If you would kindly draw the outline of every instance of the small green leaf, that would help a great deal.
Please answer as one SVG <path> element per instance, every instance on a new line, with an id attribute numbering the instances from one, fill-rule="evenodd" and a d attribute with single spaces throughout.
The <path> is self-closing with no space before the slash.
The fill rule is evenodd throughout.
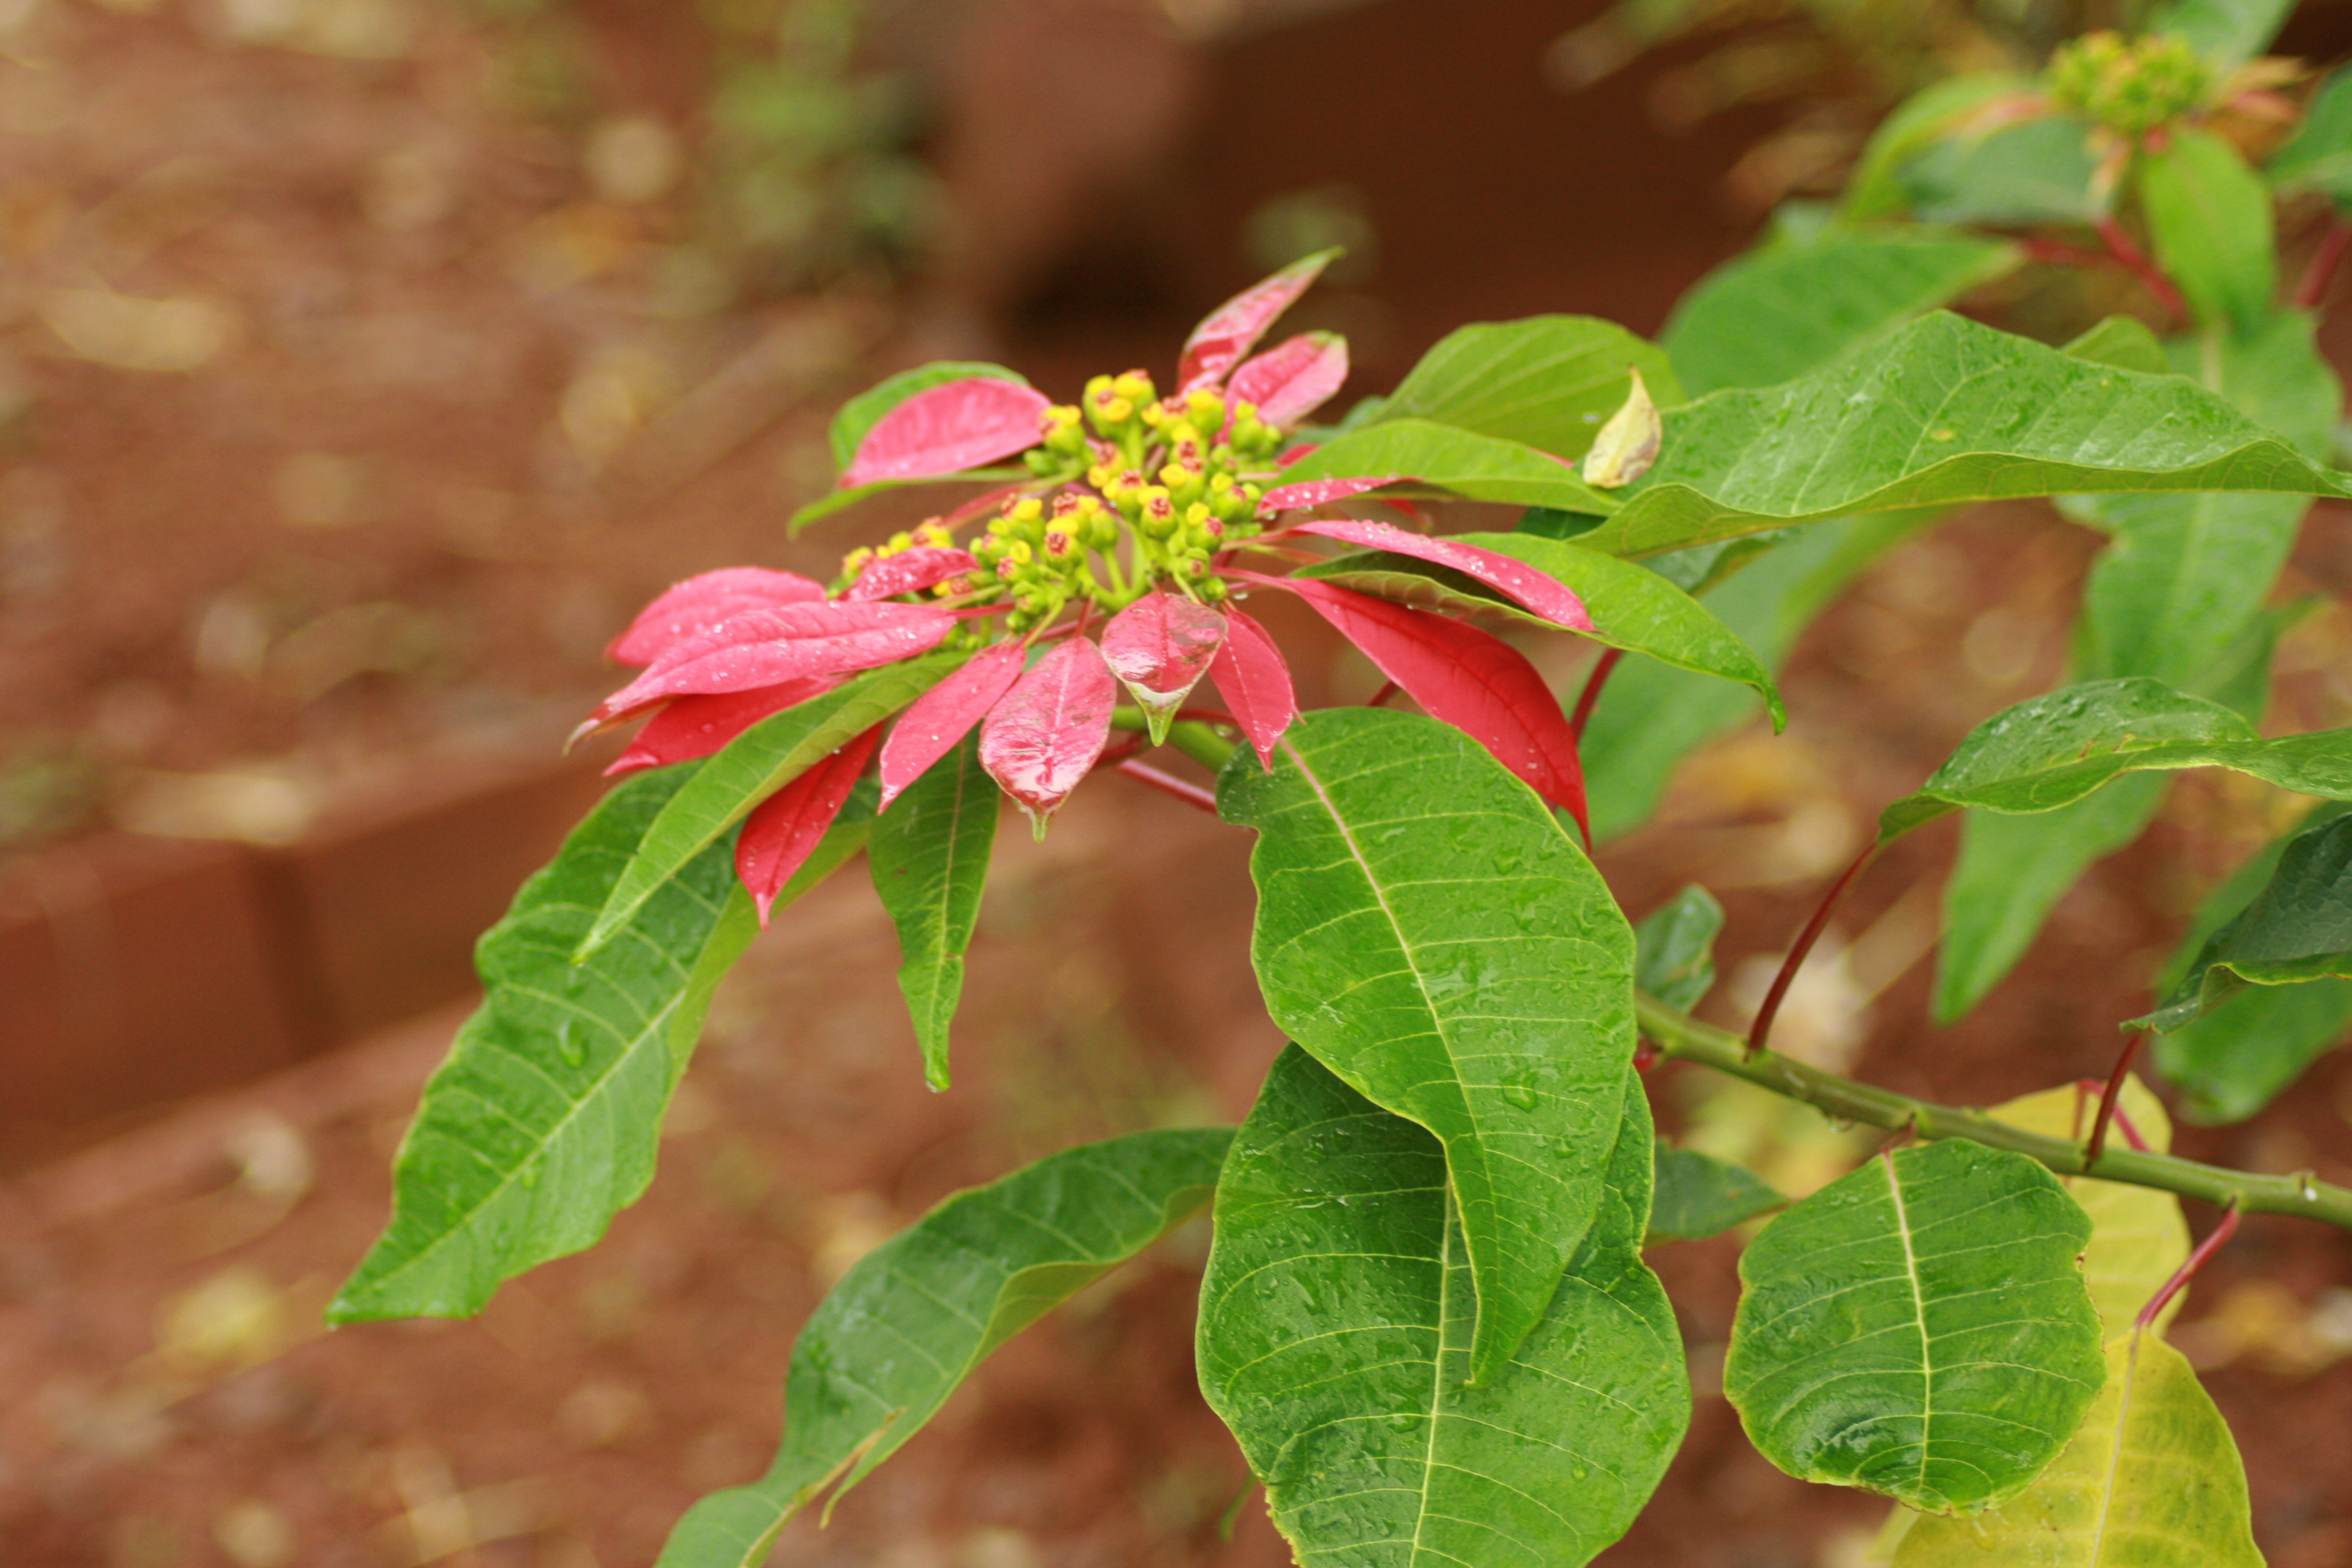
<path id="1" fill-rule="evenodd" d="M 2183 1026 L 2251 985 L 2274 986 L 2352 978 L 2352 816 L 2332 815 L 2330 819 L 2296 834 L 2285 846 L 2273 878 L 2243 910 L 2211 935 L 2162 1007 L 2135 1025 L 2167 1032 Z"/>
<path id="2" fill-rule="evenodd" d="M 2021 258 L 2017 247 L 2005 242 L 1900 227 L 1832 230 L 1812 246 L 1780 245 L 1751 252 L 1711 272 L 1682 298 L 1662 337 L 1690 394 L 1697 396 L 1725 387 L 1761 387 L 1792 380 L 2013 268 Z"/>
<path id="3" fill-rule="evenodd" d="M 1475 324 L 1456 330 L 1428 351 L 1377 412 L 1372 422 L 1423 420 L 1516 442 L 1564 457 L 1579 458 L 1589 448 L 1602 422 L 1626 400 L 1630 369 L 1639 369 L 1661 405 L 1684 400 L 1664 352 L 1613 323 L 1589 317 L 1548 314 L 1503 323 Z"/>
<path id="4" fill-rule="evenodd" d="M 2076 1260 L 2091 1237 L 2091 1221 L 2049 1172 L 2025 1156 L 1954 1139 L 1882 1154 L 1780 1215 L 1749 1244 L 1739 1263 L 1743 1289 L 1724 1370 L 1724 1389 L 1753 1442 L 1775 1465 L 1801 1479 L 1865 1488 L 1927 1510 L 1973 1513 L 2021 1493 L 2066 1446 L 2105 1380 L 2099 1321 Z"/>
<path id="5" fill-rule="evenodd" d="M 897 929 L 903 960 L 898 980 L 908 1006 L 931 1088 L 949 1088 L 950 1028 L 960 998 L 967 951 L 976 921 L 999 815 L 1000 791 L 980 764 L 976 733 L 942 758 L 904 792 L 877 821 L 869 848 L 869 867 L 879 900 Z"/>
<path id="6" fill-rule="evenodd" d="M 2050 811 L 2081 799 L 2126 773 L 2209 766 L 2227 767 L 2298 792 L 2336 799 L 2352 798 L 2352 730 L 2324 731 L 2271 740 L 2257 739 L 2242 718 L 2227 708 L 2178 692 L 2153 680 L 2135 679 L 2081 684 L 2015 705 L 1979 724 L 1919 791 L 1887 807 L 1880 816 L 1880 841 L 1887 841 L 1951 811 L 1973 807 L 2016 815 Z"/>
<path id="7" fill-rule="evenodd" d="M 2043 224 L 2090 224 L 2105 215 L 2107 204 L 2098 184 L 2098 160 L 2091 143 L 2095 129 L 2088 121 L 2068 116 L 2049 116 L 1998 122 L 1990 130 L 1937 142 L 1904 163 L 1896 176 L 1912 216 L 1927 223 L 2015 227 Z"/>
<path id="8" fill-rule="evenodd" d="M 2137 318 L 2121 314 L 2108 316 L 2062 346 L 2063 353 L 2090 363 L 2151 374 L 2170 374 L 2175 368 L 2153 331 Z"/>
<path id="9" fill-rule="evenodd" d="M 1787 1204 L 1789 1199 L 1747 1169 L 1695 1151 L 1675 1149 L 1660 1139 L 1654 1153 L 1654 1194 L 1644 1243 L 1705 1239 Z"/>
<path id="10" fill-rule="evenodd" d="M 786 1383 L 784 1434 L 777 1458 L 762 1479 L 704 1498 L 677 1525 L 657 1568 L 757 1568 L 785 1522 L 836 1481 L 835 1500 L 917 1434 L 983 1359 L 1006 1339 L 1202 1207 L 1212 1196 L 1232 1131 L 1209 1129 L 1136 1133 L 1057 1153 L 990 1184 L 959 1193 L 854 1265 L 815 1310 L 795 1342 Z"/>
<path id="11" fill-rule="evenodd" d="M 2162 150 L 2144 153 L 2139 161 L 2139 190 L 2157 258 L 2179 287 L 2201 323 L 2252 332 L 2270 312 L 2277 284 L 2277 260 L 2269 188 L 2231 143 L 2205 130 L 2176 126 Z"/>
<path id="12" fill-rule="evenodd" d="M 1977 1568 L 1992 1562 L 2045 1568 L 2263 1568 L 2264 1559 L 2253 1542 L 2245 1471 L 2227 1425 L 2184 1357 L 2153 1332 L 2132 1331 L 2112 1340 L 2105 1349 L 2106 1383 L 2065 1452 L 2028 1490 L 1995 1510 L 1963 1519 L 1917 1518 L 1894 1556 L 1894 1568 Z"/>
<path id="13" fill-rule="evenodd" d="M 1285 485 L 1315 479 L 1390 475 L 1409 476 L 1426 487 L 1464 499 L 1552 507 L 1582 513 L 1605 514 L 1615 510 L 1618 499 L 1586 485 L 1568 462 L 1532 447 L 1421 419 L 1386 419 L 1338 437 L 1284 470 L 1276 482 Z"/>
<path id="14" fill-rule="evenodd" d="M 2294 986 L 2251 988 L 2177 1032 L 2156 1037 L 2155 1062 L 2162 1075 L 2183 1092 L 2185 1114 L 2192 1121 L 2208 1124 L 2240 1121 L 2257 1113 L 2294 1082 L 2317 1058 L 2352 1036 L 2352 982 L 2322 980 Z"/>
<path id="15" fill-rule="evenodd" d="M 1968 74 L 1934 83 L 1896 107 L 1874 132 L 1848 181 L 1838 216 L 1845 223 L 1856 224 L 1899 216 L 1907 210 L 1912 197 L 1899 176 L 1903 168 L 1936 142 L 1950 135 L 1977 112 L 2003 99 L 2021 99 L 2038 90 L 2030 79 L 2000 74 Z"/>
<path id="16" fill-rule="evenodd" d="M 1722 391 L 1669 414 L 1658 465 L 1623 492 L 1623 506 L 1576 542 L 1609 553 L 1643 556 L 1849 513 L 2059 493 L 2234 490 L 2316 495 L 2352 495 L 2344 478 L 2318 467 L 2210 392 L 2176 376 L 2149 376 L 2073 359 L 2058 351 L 1937 311 L 1800 380 L 1771 389 Z M 1807 461 L 1790 461 L 1789 432 L 1803 431 Z"/>
<path id="17" fill-rule="evenodd" d="M 2148 19 L 2147 31 L 2172 35 L 2186 41 L 2211 68 L 2216 87 L 2241 65 L 2263 53 L 2276 35 L 2294 7 L 2293 0 L 2169 0 Z"/>
<path id="18" fill-rule="evenodd" d="M 2307 105 L 2296 133 L 2273 156 L 2266 172 L 2271 182 L 2278 190 L 2318 189 L 2342 204 L 2352 201 L 2352 68 L 2339 68 L 2331 75 Z"/>
<path id="19" fill-rule="evenodd" d="M 1636 954 L 1634 976 L 1635 988 L 1687 1013 L 1711 988 L 1716 976 L 1713 945 L 1724 924 L 1724 911 L 1718 901 L 1702 886 L 1687 886 L 1635 926 Z"/>
<path id="20" fill-rule="evenodd" d="M 836 689 L 758 721 L 726 745 L 666 805 L 612 890 L 579 950 L 583 962 L 614 939 L 642 903 L 677 874 L 678 870 L 770 795 L 857 735 L 922 694 L 969 657 L 961 653 L 932 653 L 858 675 Z"/>
<path id="21" fill-rule="evenodd" d="M 1621 1536 L 1646 1501 L 1683 1437 L 1689 1415 L 1689 1383 L 1672 1309 L 1638 1250 L 1648 1209 L 1652 1124 L 1640 1088 L 1623 1087 L 1598 1218 L 1514 1357 L 1475 1388 L 1467 1383 L 1474 1293 L 1440 1145 L 1418 1125 L 1380 1110 L 1295 1046 L 1282 1053 L 1235 1141 L 1218 1190 L 1213 1245 L 1202 1292 L 1197 1356 L 1203 1395 L 1234 1432 L 1299 1562 L 1385 1568 L 1454 1563 L 1467 1568 L 1576 1568 Z"/>
<path id="22" fill-rule="evenodd" d="M 487 994 L 429 1083 L 394 1167 L 394 1211 L 389 1226 L 328 1310 L 335 1323 L 410 1316 L 460 1316 L 478 1311 L 504 1279 L 596 1242 L 615 1213 L 640 1196 L 652 1176 L 662 1117 L 718 981 L 757 930 L 749 900 L 735 884 L 730 847 L 713 844 L 635 908 L 614 941 L 583 965 L 572 964 L 572 948 L 660 811 L 695 775 L 691 765 L 648 773 L 619 784 L 572 833 L 555 859 L 523 886 L 508 914 L 480 940 L 476 961 Z"/>
<path id="23" fill-rule="evenodd" d="M 1575 590 L 1593 624 L 1592 639 L 1678 667 L 1749 686 L 1767 698 L 1777 730 L 1785 726 L 1786 713 L 1769 671 L 1752 651 L 1706 607 L 1666 579 L 1642 565 L 1533 534 L 1475 532 L 1453 536 L 1458 542 L 1506 555 L 1536 568 Z M 1461 572 L 1385 551 L 1351 552 L 1299 571 L 1295 575 L 1335 582 L 1363 593 L 1460 615 L 1486 615 L 1559 630 L 1556 623 L 1529 615 Z"/>
<path id="24" fill-rule="evenodd" d="M 1482 1384 L 1495 1376 L 1535 1323 L 1596 1214 L 1634 1040 L 1632 1005 L 1633 936 L 1604 882 L 1542 801 L 1462 731 L 1423 717 L 1372 708 L 1306 714 L 1284 736 L 1271 773 L 1241 752 L 1219 777 L 1220 814 L 1259 833 L 1250 866 L 1260 896 L 1251 952 L 1272 1019 L 1359 1092 L 1434 1132 L 1446 1152 L 1478 1296 L 1473 1376 Z"/>
<path id="25" fill-rule="evenodd" d="M 868 430 L 892 409 L 916 394 L 950 382 L 983 378 L 1009 382 L 1024 387 L 1030 384 L 1023 375 L 1003 366 L 980 362 L 936 362 L 896 374 L 844 404 L 829 428 L 829 444 L 836 470 L 846 469 Z"/>

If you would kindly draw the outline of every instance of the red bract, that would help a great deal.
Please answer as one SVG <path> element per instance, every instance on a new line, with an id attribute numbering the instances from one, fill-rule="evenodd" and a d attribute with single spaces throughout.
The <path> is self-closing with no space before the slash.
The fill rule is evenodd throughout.
<path id="1" fill-rule="evenodd" d="M 1314 521 L 1296 525 L 1296 530 L 1368 547 L 1403 554 L 1458 570 L 1500 591 L 1532 612 L 1570 630 L 1591 633 L 1595 627 L 1579 596 L 1563 583 L 1511 557 L 1444 538 L 1420 534 L 1374 521 Z"/>
<path id="2" fill-rule="evenodd" d="M 1347 342 L 1338 334 L 1327 331 L 1303 334 L 1291 338 L 1267 353 L 1245 362 L 1234 371 L 1227 387 L 1229 399 L 1249 402 L 1256 406 L 1259 417 L 1271 426 L 1288 427 L 1314 411 L 1339 389 L 1349 371 Z"/>
<path id="3" fill-rule="evenodd" d="M 944 638 L 956 624 L 951 614 L 929 606 L 878 603 L 816 602 L 741 612 L 670 647 L 644 674 L 600 704 L 591 716 L 591 724 L 606 723 L 661 700 L 678 696 L 740 691 L 792 679 L 872 668 L 928 651 Z"/>
<path id="4" fill-rule="evenodd" d="M 1548 801 L 1569 812 L 1590 838 L 1580 767 L 1574 738 L 1556 700 L 1528 660 L 1508 644 L 1463 623 L 1311 580 L 1283 580 L 1280 584 L 1299 595 L 1432 716 L 1465 731 Z"/>
<path id="5" fill-rule="evenodd" d="M 1003 641 L 983 648 L 961 668 L 919 698 L 899 719 L 881 753 L 879 805 L 884 808 L 959 743 L 1003 698 L 1021 674 L 1026 651 L 1018 641 Z"/>
<path id="6" fill-rule="evenodd" d="M 840 684 L 845 676 L 830 675 L 797 679 L 735 693 L 688 696 L 675 700 L 654 715 L 622 754 L 604 772 L 610 777 L 713 754 L 756 721 L 826 692 Z"/>
<path id="7" fill-rule="evenodd" d="M 743 610 L 825 598 L 824 585 L 793 573 L 754 567 L 730 567 L 706 573 L 674 584 L 647 605 L 606 650 L 606 657 L 620 664 L 640 667 L 653 663 L 667 646 Z"/>
<path id="8" fill-rule="evenodd" d="M 844 601 L 870 601 L 919 592 L 977 568 L 970 552 L 957 548 L 915 547 L 871 561 L 842 595 Z"/>
<path id="9" fill-rule="evenodd" d="M 1275 642 L 1260 625 L 1234 607 L 1226 612 L 1227 631 L 1210 668 L 1212 677 L 1235 720 L 1270 772 L 1273 748 L 1297 713 L 1295 694 L 1285 660 Z"/>
<path id="10" fill-rule="evenodd" d="M 984 768 L 1030 816 L 1037 832 L 1097 761 L 1108 738 L 1118 688 L 1098 648 L 1087 639 L 1074 636 L 1051 650 L 1017 681 L 982 722 L 979 755 Z"/>
<path id="11" fill-rule="evenodd" d="M 1186 342 L 1177 367 L 1180 393 L 1216 384 L 1243 360 L 1271 323 L 1306 291 L 1338 252 L 1332 249 L 1301 259 L 1233 298 L 1205 318 Z"/>
<path id="12" fill-rule="evenodd" d="M 1101 635 L 1101 653 L 1114 674 L 1126 685 L 1152 724 L 1155 741 L 1164 739 L 1166 723 L 1208 669 L 1226 635 L 1225 618 L 1216 611 L 1178 595 L 1156 591 L 1139 599 L 1113 617 Z"/>
<path id="13" fill-rule="evenodd" d="M 752 811 L 745 822 L 736 848 L 737 875 L 754 900 L 761 926 L 765 929 L 771 909 L 785 884 L 809 858 L 838 816 L 873 752 L 881 731 L 877 724 L 808 769 Z"/>
<path id="14" fill-rule="evenodd" d="M 1035 446 L 1042 438 L 1037 418 L 1050 405 L 1048 398 L 1028 387 L 988 376 L 939 384 L 905 400 L 877 420 L 860 443 L 839 483 L 845 489 L 880 480 L 937 477 L 972 468 Z"/>
<path id="15" fill-rule="evenodd" d="M 1279 487 L 1266 492 L 1259 501 L 1259 513 L 1264 515 L 1316 506 L 1358 495 L 1388 484 L 1406 481 L 1408 476 L 1391 474 L 1388 475 L 1313 479 Z"/>

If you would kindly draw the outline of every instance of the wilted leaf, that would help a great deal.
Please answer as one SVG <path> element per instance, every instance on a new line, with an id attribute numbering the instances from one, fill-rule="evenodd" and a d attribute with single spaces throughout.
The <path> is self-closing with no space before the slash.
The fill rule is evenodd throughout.
<path id="1" fill-rule="evenodd" d="M 1621 488 L 1645 474 L 1655 460 L 1663 437 L 1663 426 L 1658 409 L 1637 370 L 1631 374 L 1628 398 L 1602 426 L 1582 461 L 1581 475 L 1588 483 L 1603 489 Z"/>

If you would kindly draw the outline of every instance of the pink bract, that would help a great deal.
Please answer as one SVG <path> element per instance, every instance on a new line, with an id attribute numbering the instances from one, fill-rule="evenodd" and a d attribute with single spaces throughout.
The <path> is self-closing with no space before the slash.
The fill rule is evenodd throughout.
<path id="1" fill-rule="evenodd" d="M 1157 590 L 1136 600 L 1109 621 L 1101 637 L 1101 651 L 1107 664 L 1149 714 L 1164 714 L 1178 709 L 1208 670 L 1226 634 L 1225 618 L 1219 612 L 1178 595 Z"/>
<path id="2" fill-rule="evenodd" d="M 840 674 L 800 679 L 735 693 L 686 696 L 676 700 L 656 712 L 625 750 L 604 772 L 610 777 L 713 754 L 758 721 L 829 691 L 845 679 Z"/>
<path id="3" fill-rule="evenodd" d="M 1211 675 L 1221 695 L 1266 769 L 1270 770 L 1273 748 L 1297 713 L 1295 692 L 1280 649 L 1264 627 L 1237 608 L 1227 609 L 1227 633 L 1211 666 Z"/>
<path id="4" fill-rule="evenodd" d="M 745 822 L 736 848 L 737 875 L 754 900 L 761 927 L 766 927 L 771 908 L 787 882 L 808 858 L 839 815 L 873 751 L 881 732 L 877 724 L 809 768 L 753 810 Z"/>
<path id="5" fill-rule="evenodd" d="M 1294 337 L 1238 366 L 1228 384 L 1228 398 L 1255 404 L 1262 422 L 1278 428 L 1287 428 L 1313 412 L 1339 390 L 1349 374 L 1349 354 L 1345 340 L 1334 332 L 1313 332 Z"/>
<path id="6" fill-rule="evenodd" d="M 990 645 L 915 701 L 898 720 L 881 752 L 879 807 L 886 810 L 896 797 L 961 742 L 1020 678 L 1026 651 L 1016 640 Z"/>
<path id="7" fill-rule="evenodd" d="M 1595 628 L 1579 595 L 1557 579 L 1511 557 L 1442 537 L 1427 536 L 1373 521 L 1314 521 L 1296 525 L 1296 530 L 1366 547 L 1403 554 L 1456 569 L 1498 590 L 1533 613 L 1570 630 L 1590 633 Z"/>
<path id="8" fill-rule="evenodd" d="M 976 569 L 976 563 L 970 552 L 957 548 L 917 547 L 870 561 L 842 596 L 845 602 L 877 600 L 921 591 Z"/>
<path id="9" fill-rule="evenodd" d="M 1259 501 L 1260 515 L 1312 507 L 1352 497 L 1390 484 L 1408 481 L 1409 476 L 1391 474 L 1388 475 L 1313 479 L 1278 487 L 1266 492 Z"/>
<path id="10" fill-rule="evenodd" d="M 839 482 L 845 489 L 883 480 L 929 478 L 959 472 L 1035 446 L 1042 438 L 1038 421 L 1050 401 L 1032 388 L 992 377 L 977 377 L 933 386 L 898 404 L 867 431 Z"/>
<path id="11" fill-rule="evenodd" d="M 1118 688 L 1098 648 L 1090 641 L 1074 635 L 1050 651 L 1016 681 L 982 722 L 979 755 L 984 768 L 1027 813 L 1039 829 L 1094 765 L 1108 742 Z"/>
<path id="12" fill-rule="evenodd" d="M 672 643 L 701 630 L 741 610 L 824 599 L 824 586 L 795 573 L 751 566 L 721 568 L 681 581 L 657 595 L 606 648 L 606 657 L 618 664 L 640 667 L 650 664 Z"/>
<path id="13" fill-rule="evenodd" d="M 793 679 L 873 668 L 928 651 L 942 640 L 956 624 L 951 614 L 929 606 L 882 603 L 852 604 L 824 601 L 740 612 L 671 647 L 642 675 L 602 703 L 592 714 L 592 722 L 604 723 L 672 697 L 739 691 Z"/>
<path id="14" fill-rule="evenodd" d="M 1338 252 L 1327 251 L 1297 261 L 1234 297 L 1202 321 L 1186 342 L 1178 363 L 1178 391 L 1185 392 L 1217 384 L 1244 359 L 1272 322 L 1307 290 Z"/>

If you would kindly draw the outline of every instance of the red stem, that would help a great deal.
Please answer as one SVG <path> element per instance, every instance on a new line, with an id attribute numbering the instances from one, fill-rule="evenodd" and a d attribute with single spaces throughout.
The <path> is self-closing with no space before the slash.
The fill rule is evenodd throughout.
<path id="1" fill-rule="evenodd" d="M 2316 310 L 2324 298 L 2347 247 L 2352 245 L 2352 225 L 2339 217 L 2333 221 L 2293 296 L 2293 303 L 2299 309 Z"/>
<path id="2" fill-rule="evenodd" d="M 2221 1221 L 2139 1312 L 2135 1321 L 2135 1330 L 2145 1331 L 2153 1326 L 2164 1309 L 2204 1265 L 2234 1234 L 2240 1223 L 2241 1213 L 2234 1201 L 2224 1212 Z"/>
<path id="3" fill-rule="evenodd" d="M 1622 649 L 1612 647 L 1604 649 L 1589 675 L 1570 721 L 1571 738 L 1580 742 L 1604 686 L 1624 654 Z"/>
<path id="4" fill-rule="evenodd" d="M 2190 316 L 2185 300 L 2179 289 L 2156 262 L 2134 242 L 2113 216 L 2101 219 L 2097 229 L 2110 254 L 2146 286 L 2161 305 L 2179 321 L 2187 321 Z"/>
<path id="5" fill-rule="evenodd" d="M 2047 264 L 2088 268 L 2105 268 L 2114 264 L 2114 258 L 2106 253 L 2048 238 L 2026 238 L 2020 247 L 2030 259 Z"/>
<path id="6" fill-rule="evenodd" d="M 1388 680 L 1367 702 L 1367 706 L 1376 708 L 1383 707 L 1400 692 L 1401 689 L 1394 680 Z"/>
<path id="7" fill-rule="evenodd" d="M 2097 1162 L 2103 1150 L 2108 1124 L 2115 1116 L 2122 1086 L 2130 1066 L 2146 1037 L 2144 1033 L 2136 1031 L 2128 1035 L 2107 1079 L 2084 1151 L 2084 1168 L 2086 1172 Z"/>
<path id="8" fill-rule="evenodd" d="M 2113 1124 L 2124 1136 L 2128 1146 L 2136 1152 L 2150 1152 L 2151 1148 L 2118 1100 L 2113 1114 Z M 2081 1137 L 2080 1118 L 2083 1100 L 2101 1096 L 2104 1087 L 2100 1080 L 2086 1079 L 2077 1081 L 2078 1100 L 2077 1121 L 2074 1135 Z"/>
<path id="9" fill-rule="evenodd" d="M 1117 771 L 1214 816 L 1217 808 L 1214 796 L 1205 789 L 1139 762 L 1126 759 L 1115 764 Z"/>
<path id="10" fill-rule="evenodd" d="M 1637 1073 L 1647 1074 L 1662 1057 L 1656 1046 L 1645 1037 L 1637 1037 L 1636 1047 L 1633 1058 L 1633 1065 Z"/>
<path id="11" fill-rule="evenodd" d="M 1774 1020 L 1799 969 L 1822 934 L 1836 907 L 1874 854 L 1879 844 L 1874 839 L 1834 882 L 1785 959 L 1764 999 L 1747 1039 L 1747 1053 L 1751 1058 L 1765 1049 Z"/>

